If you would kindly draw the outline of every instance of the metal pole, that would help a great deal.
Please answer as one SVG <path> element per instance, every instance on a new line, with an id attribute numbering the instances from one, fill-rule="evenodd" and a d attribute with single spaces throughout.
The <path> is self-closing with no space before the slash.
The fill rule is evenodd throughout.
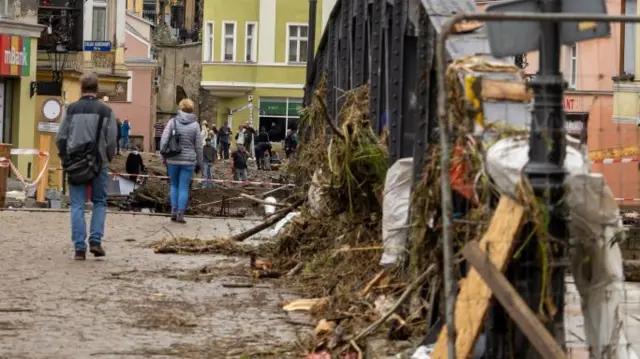
<path id="1" fill-rule="evenodd" d="M 640 16 L 589 14 L 573 14 L 559 13 L 554 0 L 543 0 L 545 13 L 541 14 L 531 13 L 463 13 L 452 16 L 444 22 L 436 44 L 436 57 L 438 96 L 437 100 L 438 124 L 440 129 L 442 198 L 443 226 L 442 230 L 444 279 L 446 300 L 445 307 L 445 315 L 448 333 L 448 358 L 455 359 L 455 323 L 454 319 L 455 289 L 455 276 L 453 258 L 451 222 L 452 204 L 450 189 L 449 158 L 450 151 L 449 124 L 447 113 L 447 87 L 445 76 L 447 56 L 446 49 L 446 42 L 453 30 L 454 25 L 464 20 L 493 21 L 515 20 L 520 21 L 535 21 L 551 23 L 565 21 L 627 22 L 640 23 Z M 556 35 L 552 41 L 547 36 L 557 32 L 557 24 L 555 30 L 543 26 L 541 56 L 541 72 L 544 63 L 546 73 L 550 73 L 546 78 L 551 78 L 551 83 L 545 83 L 541 78 L 536 86 L 543 90 L 535 96 L 534 123 L 539 120 L 538 114 L 551 114 L 552 128 L 561 129 L 552 134 L 553 143 L 550 150 L 542 156 L 540 152 L 530 153 L 531 159 L 526 173 L 536 179 L 541 178 L 545 186 L 552 180 L 557 184 L 559 179 L 564 179 L 564 170 L 558 171 L 556 163 L 562 165 L 564 161 L 564 123 L 563 112 L 558 112 L 554 104 L 562 100 L 563 89 L 558 90 L 552 74 L 554 69 L 558 70 L 559 62 L 550 68 L 552 58 L 542 58 L 545 48 L 547 52 L 559 45 Z M 550 222 L 550 235 L 557 235 L 566 229 L 566 220 L 562 215 L 562 208 L 552 215 Z M 543 135 L 542 129 L 548 129 L 548 121 L 544 120 L 536 132 L 532 130 L 531 136 L 539 136 Z M 539 160 L 548 165 L 540 167 L 534 160 Z M 553 201 L 561 191 L 556 191 L 551 196 Z M 535 143 L 530 142 L 532 150 L 538 142 L 535 138 Z M 553 95 L 547 96 L 546 89 L 550 89 Z"/>
<path id="2" fill-rule="evenodd" d="M 317 4 L 317 0 L 309 0 L 308 29 L 307 57 L 306 76 L 306 81 L 304 97 L 304 106 L 308 106 L 311 100 L 312 82 L 311 76 L 313 71 L 314 58 L 315 52 L 316 23 Z"/>

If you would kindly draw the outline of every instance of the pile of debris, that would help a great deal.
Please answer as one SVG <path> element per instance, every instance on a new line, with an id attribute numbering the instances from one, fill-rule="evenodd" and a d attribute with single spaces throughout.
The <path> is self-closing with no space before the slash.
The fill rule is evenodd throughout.
<path id="1" fill-rule="evenodd" d="M 282 183 L 287 178 L 277 171 L 260 171 L 249 168 L 250 181 L 265 183 L 265 185 L 233 183 L 233 176 L 229 162 L 221 160 L 215 163 L 212 170 L 215 182 L 211 188 L 204 188 L 199 180 L 200 176 L 195 176 L 192 182 L 189 205 L 187 215 L 209 215 L 239 217 L 261 213 L 260 205 L 255 201 L 243 196 L 259 196 L 277 187 L 272 183 Z M 170 213 L 169 183 L 165 166 L 160 155 L 155 153 L 139 153 L 142 157 L 149 177 L 139 177 L 135 188 L 132 192 L 121 195 L 110 195 L 109 202 L 113 205 L 127 211 L 143 208 L 149 208 L 155 212 Z M 126 173 L 126 165 L 127 152 L 121 156 L 117 156 L 110 164 L 109 169 L 114 176 L 118 175 L 123 178 L 130 178 Z M 283 191 L 280 195 L 287 192 Z"/>
<path id="2" fill-rule="evenodd" d="M 369 125 L 369 87 L 364 86 L 344 94 L 342 107 L 334 120 L 325 105 L 326 83 L 323 79 L 315 93 L 311 105 L 305 109 L 300 124 L 299 160 L 288 167 L 290 176 L 300 185 L 297 194 L 279 203 L 282 208 L 257 227 L 231 237 L 235 241 L 241 241 L 275 224 L 280 229 L 274 244 L 262 246 L 258 253 L 263 259 L 257 262 L 253 251 L 251 264 L 254 271 L 273 275 L 259 275 L 254 278 L 272 278 L 286 272 L 286 280 L 296 284 L 306 299 L 283 303 L 283 309 L 307 311 L 318 321 L 308 351 L 337 357 L 342 354 L 362 353 L 366 338 L 383 335 L 392 340 L 417 339 L 408 351 L 431 352 L 431 358 L 443 358 L 446 352 L 446 330 L 442 330 L 444 286 L 442 248 L 441 147 L 434 144 L 427 149 L 428 162 L 419 181 L 413 184 L 413 159 L 400 159 L 389 170 L 384 136 L 377 136 Z M 450 175 L 453 200 L 453 242 L 460 289 L 455 307 L 458 357 L 470 357 L 478 339 L 495 328 L 484 328 L 484 319 L 492 305 L 492 295 L 502 300 L 495 290 L 497 284 L 485 282 L 487 266 L 478 266 L 478 260 L 490 260 L 495 266 L 494 279 L 509 267 L 517 269 L 521 258 L 535 259 L 541 270 L 530 282 L 540 286 L 538 302 L 524 304 L 537 309 L 526 313 L 530 320 L 550 320 L 557 311 L 557 293 L 552 292 L 551 282 L 556 252 L 568 249 L 554 241 L 547 232 L 548 220 L 544 204 L 538 201 L 521 173 L 528 158 L 528 134 L 526 128 L 505 124 L 501 105 L 509 102 L 511 115 L 520 114 L 525 125 L 531 96 L 519 68 L 474 57 L 453 61 L 447 72 L 448 104 L 452 130 Z M 571 249 L 572 272 L 580 293 L 608 293 L 607 302 L 590 301 L 585 309 L 585 322 L 599 333 L 587 333 L 589 344 L 598 350 L 608 342 L 618 323 L 611 315 L 619 309 L 623 277 L 619 243 L 624 234 L 620 213 L 611 192 L 598 176 L 590 175 L 586 156 L 579 145 L 569 144 L 567 148 L 568 191 L 565 201 L 571 212 Z M 203 251 L 198 245 L 180 248 L 188 252 Z M 581 275 L 588 272 L 594 274 L 587 279 Z M 611 323 L 600 322 L 605 316 Z M 166 251 L 167 244 L 156 251 Z M 550 349 L 554 343 L 544 343 Z"/>

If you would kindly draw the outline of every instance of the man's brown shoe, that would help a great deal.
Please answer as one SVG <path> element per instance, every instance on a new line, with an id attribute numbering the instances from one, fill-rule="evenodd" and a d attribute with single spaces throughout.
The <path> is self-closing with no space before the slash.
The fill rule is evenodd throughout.
<path id="1" fill-rule="evenodd" d="M 86 260 L 86 251 L 84 250 L 76 250 L 75 253 L 74 260 Z"/>
<path id="2" fill-rule="evenodd" d="M 106 254 L 100 243 L 92 242 L 91 244 L 90 242 L 89 251 L 96 257 L 102 257 L 106 255 Z"/>

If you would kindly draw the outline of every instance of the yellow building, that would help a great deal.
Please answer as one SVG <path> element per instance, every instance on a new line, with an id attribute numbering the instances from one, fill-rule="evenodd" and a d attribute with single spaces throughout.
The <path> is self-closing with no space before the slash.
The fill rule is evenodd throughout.
<path id="1" fill-rule="evenodd" d="M 47 118 L 42 110 L 46 101 L 57 100 L 63 107 L 81 98 L 79 79 L 83 72 L 92 71 L 99 75 L 100 97 L 107 101 L 126 101 L 129 78 L 124 55 L 126 0 L 49 0 L 50 6 L 41 4 L 38 8 L 38 22 L 46 27 L 38 47 L 37 66 L 37 83 L 34 87 L 36 107 L 35 120 L 41 126 L 33 125 L 31 136 L 39 139 L 40 147 L 49 149 L 55 154 L 54 138 L 56 129 L 51 125 L 60 122 L 62 114 L 56 118 Z M 49 184 L 58 188 L 61 183 L 60 159 L 54 155 L 49 164 L 50 171 Z"/>
<path id="2" fill-rule="evenodd" d="M 10 143 L 14 149 L 32 149 L 38 146 L 32 133 L 36 125 L 34 113 L 36 106 L 36 100 L 30 96 L 31 85 L 36 79 L 36 51 L 38 44 L 38 40 L 44 27 L 37 24 L 37 18 L 28 16 L 15 20 L 13 16 L 15 12 L 4 2 L 4 8 L 0 7 L 0 143 Z M 12 156 L 12 160 L 22 174 L 28 175 L 29 163 L 35 164 L 38 160 L 31 156 Z M 10 6 L 20 6 L 12 3 Z"/>
<path id="3" fill-rule="evenodd" d="M 272 136 L 271 141 L 280 141 L 288 128 L 296 129 L 302 102 L 306 71 L 307 49 L 309 37 L 308 19 L 309 5 L 307 1 L 291 0 L 218 0 L 205 2 L 202 36 L 203 48 L 203 62 L 201 86 L 217 98 L 217 118 L 213 121 L 219 125 L 229 123 L 233 130 L 250 120 L 252 113 L 254 127 L 264 126 L 269 131 L 274 124 L 278 136 Z M 318 20 L 316 28 L 316 39 L 320 38 L 323 21 L 321 21 L 322 1 L 318 1 Z M 254 106 L 253 112 L 247 107 L 250 97 Z"/>

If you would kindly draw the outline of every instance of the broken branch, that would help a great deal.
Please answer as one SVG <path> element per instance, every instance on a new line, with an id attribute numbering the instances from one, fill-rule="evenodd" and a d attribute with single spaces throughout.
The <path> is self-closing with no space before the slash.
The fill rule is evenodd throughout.
<path id="1" fill-rule="evenodd" d="M 270 205 L 276 207 L 290 208 L 292 207 L 288 204 L 280 203 L 271 203 L 266 201 L 244 193 L 240 195 L 243 198 L 245 198 L 260 204 L 266 205 Z"/>
<path id="2" fill-rule="evenodd" d="M 322 116 L 331 128 L 334 134 L 343 140 L 346 140 L 346 138 L 342 132 L 337 128 L 332 117 L 329 113 L 323 96 L 316 96 L 316 98 L 324 114 L 324 116 Z"/>
<path id="3" fill-rule="evenodd" d="M 258 225 L 243 232 L 237 234 L 231 237 L 231 240 L 238 241 L 243 241 L 248 238 L 270 227 L 275 224 L 282 219 L 285 218 L 288 213 L 294 210 L 294 208 L 302 204 L 303 201 L 299 201 L 292 206 L 288 208 L 283 209 L 281 213 L 275 212 L 272 216 L 268 218 L 262 223 Z"/>

